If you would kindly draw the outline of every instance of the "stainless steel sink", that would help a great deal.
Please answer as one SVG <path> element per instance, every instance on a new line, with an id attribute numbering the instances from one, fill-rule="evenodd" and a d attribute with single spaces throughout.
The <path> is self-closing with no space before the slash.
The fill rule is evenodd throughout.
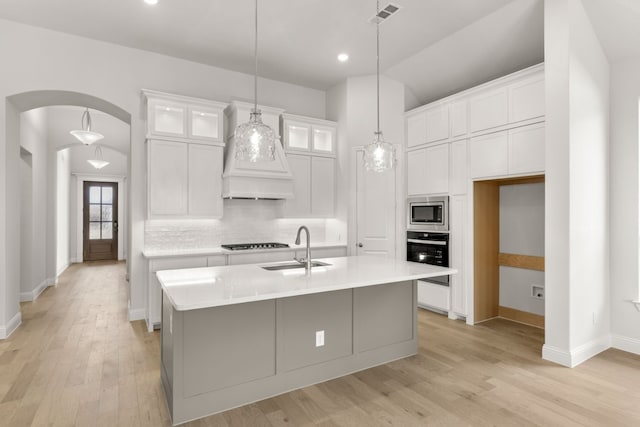
<path id="1" fill-rule="evenodd" d="M 305 264 L 302 264 L 298 262 L 293 263 L 279 264 L 275 265 L 265 266 L 261 267 L 266 270 L 271 271 L 287 270 L 292 269 L 305 268 Z M 311 267 L 324 266 L 328 266 L 332 264 L 319 261 L 311 261 Z"/>

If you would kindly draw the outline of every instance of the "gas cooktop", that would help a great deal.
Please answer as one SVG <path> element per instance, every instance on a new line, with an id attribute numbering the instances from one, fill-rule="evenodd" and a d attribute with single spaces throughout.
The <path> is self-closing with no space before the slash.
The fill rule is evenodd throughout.
<path id="1" fill-rule="evenodd" d="M 221 247 L 230 250 L 240 250 L 263 249 L 289 248 L 288 244 L 273 242 L 266 242 L 264 243 L 252 243 L 230 244 L 222 244 Z"/>

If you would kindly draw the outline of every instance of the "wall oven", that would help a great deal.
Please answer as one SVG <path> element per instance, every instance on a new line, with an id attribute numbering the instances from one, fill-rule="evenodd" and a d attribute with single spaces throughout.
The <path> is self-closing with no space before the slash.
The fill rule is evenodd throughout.
<path id="1" fill-rule="evenodd" d="M 407 214 L 407 229 L 418 231 L 449 231 L 449 223 L 448 219 L 449 215 L 449 196 L 443 196 L 441 197 L 430 197 L 412 198 L 408 199 Z"/>
<path id="2" fill-rule="evenodd" d="M 415 262 L 434 265 L 445 267 L 449 267 L 449 233 L 407 231 L 407 261 Z M 424 279 L 422 280 L 445 286 L 449 286 L 449 275 Z"/>

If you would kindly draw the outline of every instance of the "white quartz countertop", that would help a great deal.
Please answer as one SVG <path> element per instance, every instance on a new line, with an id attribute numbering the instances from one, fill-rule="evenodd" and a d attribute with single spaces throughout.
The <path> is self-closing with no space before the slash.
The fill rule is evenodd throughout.
<path id="1" fill-rule="evenodd" d="M 176 310 L 183 311 L 287 297 L 333 291 L 396 282 L 421 279 L 457 273 L 456 269 L 372 256 L 352 256 L 348 257 L 327 258 L 319 260 L 331 265 L 320 267 L 314 267 L 310 274 L 306 274 L 304 268 L 274 271 L 264 270 L 262 266 L 285 264 L 290 262 L 269 263 L 157 271 L 157 276 L 166 295 Z"/>
<path id="2" fill-rule="evenodd" d="M 263 252 L 275 252 L 290 251 L 305 250 L 305 245 L 296 245 L 290 242 L 282 242 L 289 244 L 290 247 L 286 248 L 253 249 L 247 250 L 230 250 L 218 247 L 191 249 L 145 249 L 142 253 L 146 259 L 192 256 L 221 255 L 232 255 Z M 311 245 L 311 249 L 330 248 L 346 247 L 346 243 L 327 242 L 325 243 L 316 243 Z"/>

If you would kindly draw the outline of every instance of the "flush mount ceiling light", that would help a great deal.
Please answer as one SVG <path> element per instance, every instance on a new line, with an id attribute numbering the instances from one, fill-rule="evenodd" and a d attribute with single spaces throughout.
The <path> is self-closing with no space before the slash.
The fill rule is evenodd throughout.
<path id="1" fill-rule="evenodd" d="M 257 107 L 257 84 L 258 62 L 258 1 L 255 0 L 255 18 L 254 53 L 255 66 L 254 81 L 254 107 L 251 112 L 249 122 L 238 125 L 235 131 L 235 159 L 253 162 L 275 161 L 276 136 L 273 130 L 267 125 L 262 122 L 261 112 Z"/>
<path id="2" fill-rule="evenodd" d="M 95 159 L 91 159 L 87 160 L 87 162 L 97 169 L 101 169 L 109 164 L 109 162 L 102 159 L 102 153 L 100 145 L 96 145 L 95 154 Z"/>
<path id="3" fill-rule="evenodd" d="M 343 62 L 344 62 L 348 61 L 349 57 L 350 56 L 346 53 L 339 53 L 337 57 L 338 61 Z"/>
<path id="4" fill-rule="evenodd" d="M 82 130 L 74 130 L 70 131 L 71 136 L 72 135 L 85 145 L 90 145 L 99 140 L 103 139 L 105 137 L 101 134 L 93 131 L 91 131 L 91 118 L 88 107 L 84 112 L 82 116 L 81 123 Z"/>
<path id="5" fill-rule="evenodd" d="M 149 5 L 156 5 L 158 2 L 158 0 L 144 0 L 145 3 Z"/>
<path id="6" fill-rule="evenodd" d="M 382 11 L 379 10 L 379 1 L 376 1 L 376 14 L 380 17 L 376 20 L 376 57 L 377 67 L 376 71 L 377 97 L 377 129 L 374 133 L 374 141 L 364 147 L 364 166 L 367 171 L 382 172 L 393 168 L 396 161 L 395 147 L 391 143 L 384 141 L 382 133 L 380 129 L 380 71 L 379 48 L 380 43 L 379 28 L 380 20 L 383 18 L 379 16 Z"/>

